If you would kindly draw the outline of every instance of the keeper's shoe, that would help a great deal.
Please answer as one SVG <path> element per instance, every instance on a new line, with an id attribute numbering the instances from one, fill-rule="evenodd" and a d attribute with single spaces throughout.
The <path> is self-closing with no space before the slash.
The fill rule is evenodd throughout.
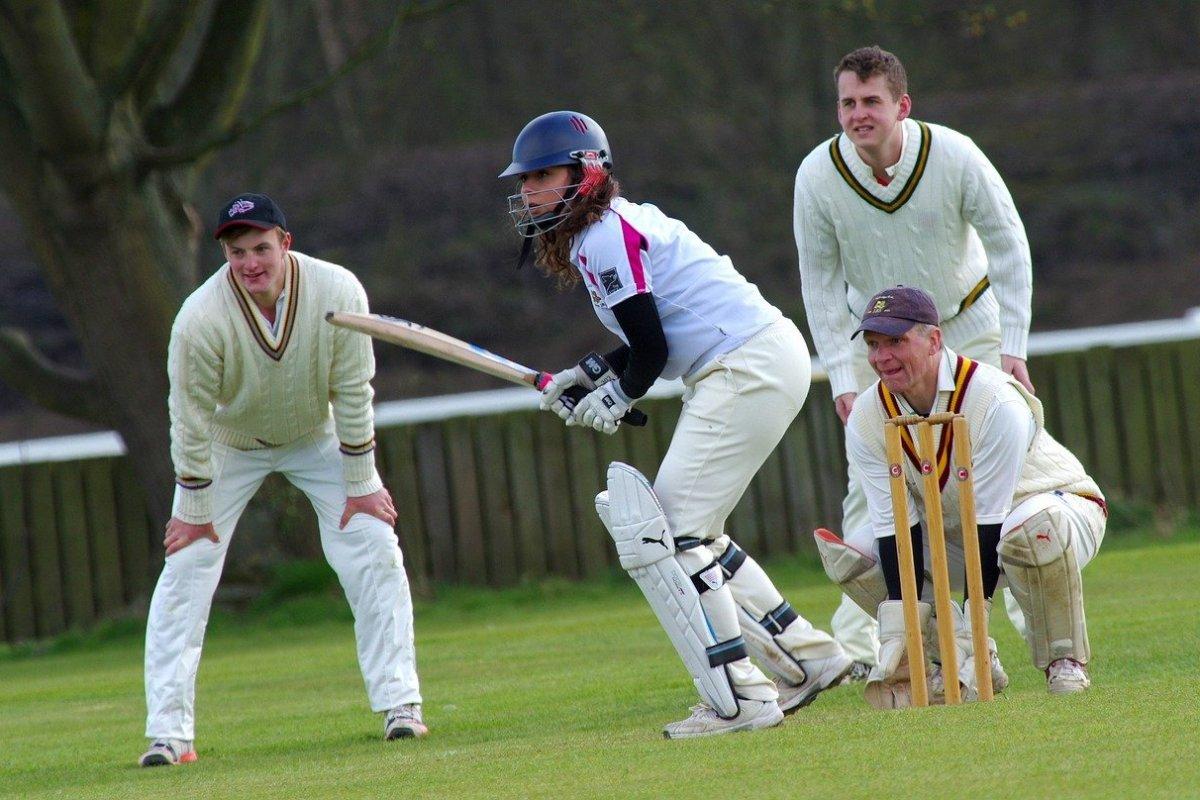
<path id="1" fill-rule="evenodd" d="M 139 767 L 169 766 L 192 763 L 197 760 L 197 754 L 191 740 L 170 739 L 156 739 L 150 747 L 139 759 Z"/>
<path id="2" fill-rule="evenodd" d="M 1070 658 L 1062 658 L 1052 662 L 1046 670 L 1047 678 L 1047 687 L 1050 694 L 1059 695 L 1074 694 L 1084 692 L 1090 685 L 1090 680 L 1083 664 Z"/>
<path id="3" fill-rule="evenodd" d="M 805 683 L 794 686 L 780 680 L 776 680 L 779 695 L 778 704 L 783 714 L 791 714 L 814 701 L 819 693 L 842 682 L 843 678 L 853 671 L 856 662 L 842 651 L 836 655 L 819 659 L 810 659 L 800 662 L 806 676 Z"/>
<path id="4" fill-rule="evenodd" d="M 776 700 L 765 701 L 738 699 L 739 714 L 731 719 L 723 719 L 710 707 L 703 703 L 692 707 L 690 718 L 668 724 L 663 730 L 664 737 L 670 739 L 692 738 L 759 729 L 775 726 L 783 722 L 784 716 Z"/>
<path id="5" fill-rule="evenodd" d="M 420 704 L 411 703 L 401 705 L 387 711 L 385 715 L 385 740 L 393 740 L 403 738 L 417 738 L 425 736 L 428 732 L 428 728 L 423 722 Z"/>

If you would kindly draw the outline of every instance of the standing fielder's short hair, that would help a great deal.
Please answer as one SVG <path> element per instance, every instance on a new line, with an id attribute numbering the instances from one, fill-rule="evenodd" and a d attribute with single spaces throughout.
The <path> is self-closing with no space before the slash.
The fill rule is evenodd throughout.
<path id="1" fill-rule="evenodd" d="M 853 72 L 862 82 L 876 75 L 883 75 L 895 100 L 907 93 L 907 78 L 905 68 L 897 57 L 892 53 L 875 45 L 856 49 L 845 55 L 840 61 L 834 71 L 835 85 L 841 74 L 847 71 Z"/>

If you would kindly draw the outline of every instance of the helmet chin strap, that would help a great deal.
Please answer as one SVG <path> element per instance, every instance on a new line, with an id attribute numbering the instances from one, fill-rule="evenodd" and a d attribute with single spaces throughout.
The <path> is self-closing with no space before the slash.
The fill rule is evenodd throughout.
<path id="1" fill-rule="evenodd" d="M 516 266 L 519 271 L 527 261 L 532 251 L 534 237 L 524 237 L 522 247 Z"/>

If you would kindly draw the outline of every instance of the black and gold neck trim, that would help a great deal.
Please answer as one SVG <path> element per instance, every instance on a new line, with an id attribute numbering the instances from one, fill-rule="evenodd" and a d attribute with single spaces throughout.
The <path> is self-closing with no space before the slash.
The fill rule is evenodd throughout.
<path id="1" fill-rule="evenodd" d="M 903 206 L 912 196 L 923 175 L 927 164 L 931 143 L 931 131 L 926 123 L 915 121 L 920 131 L 920 139 L 915 163 L 899 194 L 891 202 L 885 202 L 877 197 L 855 177 L 852 170 L 840 151 L 840 145 L 844 134 L 840 134 L 832 139 L 829 146 L 830 154 L 835 167 L 842 178 L 861 198 L 873 206 L 889 214 L 893 213 Z"/>

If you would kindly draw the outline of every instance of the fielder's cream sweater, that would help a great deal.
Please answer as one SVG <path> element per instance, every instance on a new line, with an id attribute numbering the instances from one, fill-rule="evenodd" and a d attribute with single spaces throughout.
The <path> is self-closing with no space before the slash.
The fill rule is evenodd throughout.
<path id="1" fill-rule="evenodd" d="M 285 279 L 286 301 L 274 331 L 250 297 L 235 281 L 226 263 L 185 301 L 172 328 L 168 362 L 170 385 L 171 450 L 178 484 L 184 489 L 176 515 L 184 521 L 199 524 L 213 519 L 211 442 L 217 441 L 237 449 L 257 449 L 288 444 L 326 424 L 332 414 L 343 457 L 343 470 L 348 497 L 370 494 L 383 486 L 374 464 L 373 390 L 374 360 L 370 337 L 328 324 L 323 317 L 329 311 L 367 312 L 367 298 L 359 281 L 345 268 L 292 251 Z"/>
<path id="2" fill-rule="evenodd" d="M 986 276 L 993 290 L 977 296 L 976 303 L 998 305 L 1002 354 L 1025 358 L 1031 312 L 1032 270 L 1026 234 L 1011 197 L 997 171 L 969 138 L 946 127 L 906 120 L 907 141 L 890 185 L 880 186 L 847 137 L 841 134 L 815 148 L 800 165 L 796 178 L 794 204 L 794 231 L 797 242 L 804 303 L 815 346 L 829 375 L 834 396 L 858 390 L 852 366 L 853 351 L 850 340 L 866 302 L 877 291 L 900 284 L 920 287 L 933 295 L 943 321 L 959 313 L 960 306 Z"/>

